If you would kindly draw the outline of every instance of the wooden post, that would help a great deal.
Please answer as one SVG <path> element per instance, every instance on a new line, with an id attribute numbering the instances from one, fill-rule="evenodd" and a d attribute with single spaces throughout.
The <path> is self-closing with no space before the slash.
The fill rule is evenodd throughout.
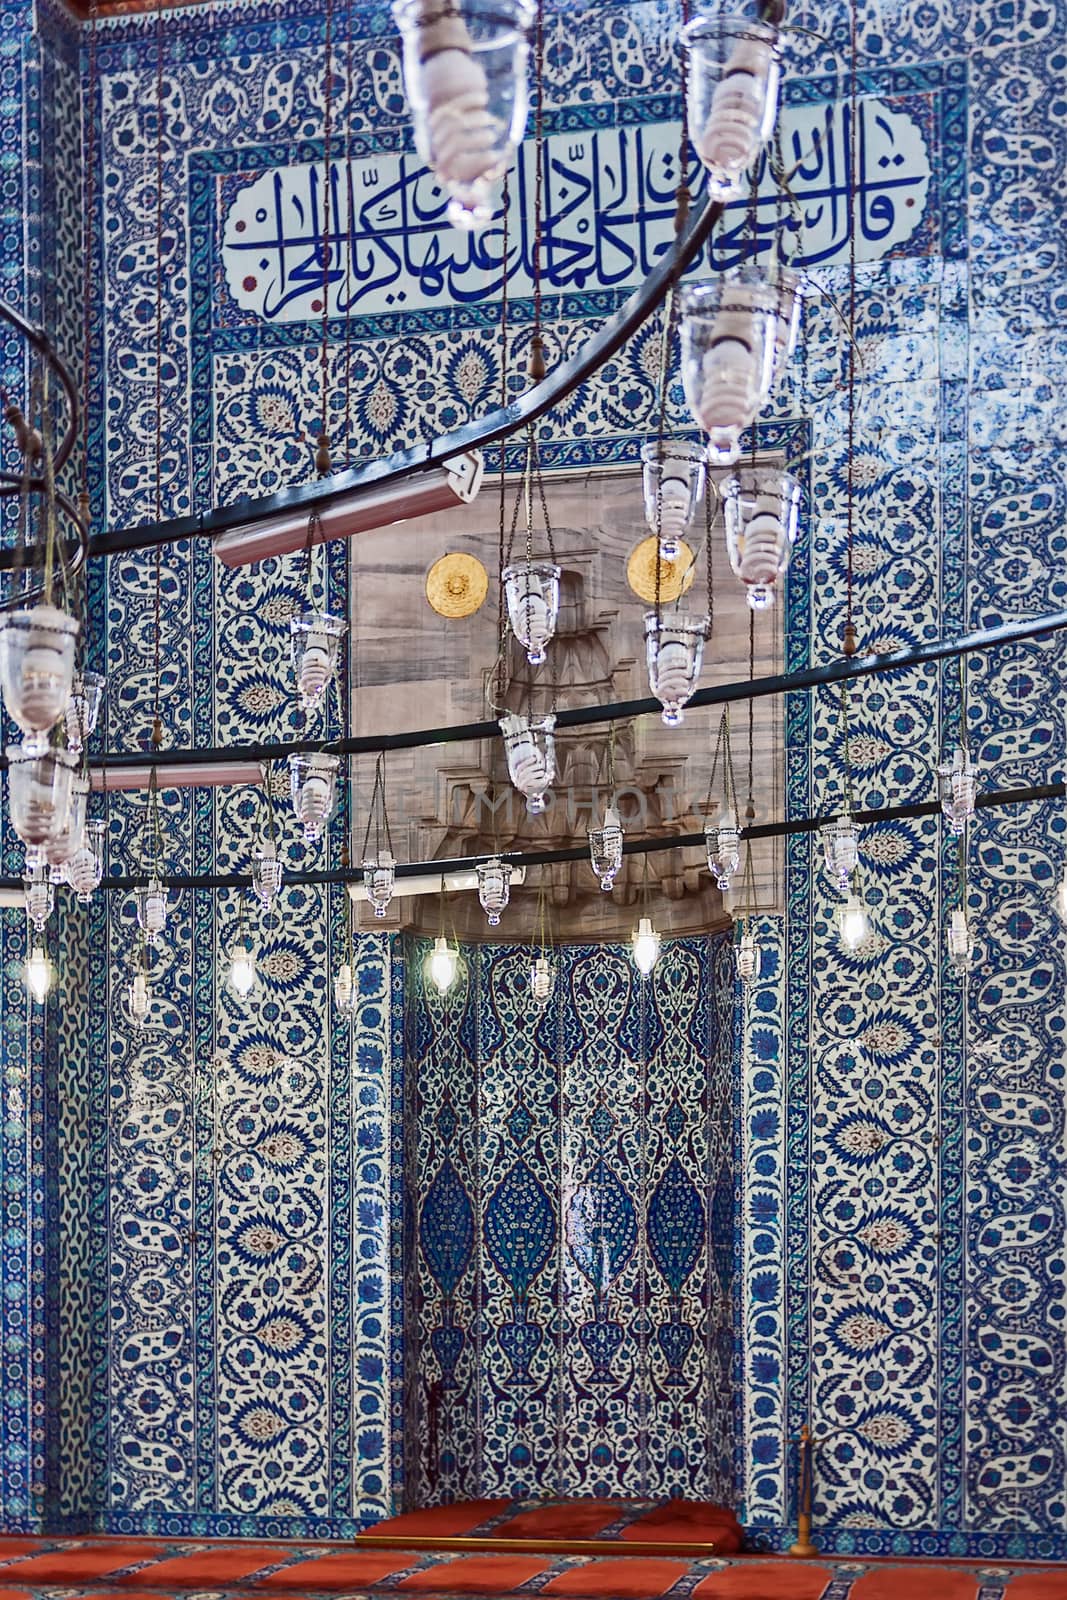
<path id="1" fill-rule="evenodd" d="M 791 1557 L 810 1558 L 819 1555 L 819 1549 L 812 1541 L 812 1440 L 809 1428 L 805 1423 L 800 1432 L 798 1457 L 799 1461 L 797 1539 L 791 1546 L 788 1553 Z"/>

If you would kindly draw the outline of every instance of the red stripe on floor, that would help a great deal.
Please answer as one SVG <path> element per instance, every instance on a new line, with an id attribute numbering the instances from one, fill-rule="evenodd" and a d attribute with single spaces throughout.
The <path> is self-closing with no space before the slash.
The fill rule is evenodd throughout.
<path id="1" fill-rule="evenodd" d="M 1050 1571 L 1020 1573 L 1009 1582 L 1004 1593 L 1004 1600 L 1067 1600 L 1067 1569 L 1060 1572 Z"/>
<path id="2" fill-rule="evenodd" d="M 243 1546 L 218 1546 L 206 1551 L 197 1551 L 170 1557 L 119 1580 L 124 1585 L 150 1583 L 156 1587 L 173 1582 L 180 1588 L 196 1589 L 226 1587 L 257 1572 L 262 1568 L 291 1559 L 293 1548 L 248 1543 Z M 123 1564 L 133 1565 L 128 1558 Z"/>
<path id="3" fill-rule="evenodd" d="M 890 1566 L 865 1573 L 854 1581 L 849 1600 L 913 1600 L 922 1596 L 934 1597 L 938 1600 L 976 1600 L 982 1583 L 976 1573 L 939 1565 L 912 1563 L 907 1566 Z"/>
<path id="4" fill-rule="evenodd" d="M 362 1551 L 357 1548 L 345 1553 L 316 1557 L 296 1563 L 283 1570 L 262 1579 L 256 1586 L 257 1590 L 272 1592 L 304 1590 L 319 1590 L 327 1592 L 365 1587 L 411 1566 L 421 1559 L 418 1555 L 397 1551 Z"/>
<path id="5" fill-rule="evenodd" d="M 551 1561 L 547 1558 L 487 1554 L 479 1556 L 462 1557 L 446 1564 L 439 1564 L 410 1575 L 396 1586 L 396 1592 L 434 1591 L 452 1594 L 509 1594 L 521 1585 L 551 1567 Z"/>
<path id="6" fill-rule="evenodd" d="M 46 1584 L 66 1585 L 102 1578 L 107 1574 L 162 1553 L 166 1546 L 147 1541 L 117 1541 L 102 1545 L 89 1545 L 57 1550 L 19 1561 L 6 1570 L 12 1579 L 35 1586 Z"/>
<path id="7" fill-rule="evenodd" d="M 594 1596 L 611 1596 L 615 1600 L 656 1600 L 689 1571 L 689 1563 L 656 1557 L 644 1558 L 631 1556 L 614 1559 L 595 1557 L 587 1565 L 572 1568 L 554 1577 L 540 1592 L 545 1595 L 567 1596 L 579 1600 Z"/>

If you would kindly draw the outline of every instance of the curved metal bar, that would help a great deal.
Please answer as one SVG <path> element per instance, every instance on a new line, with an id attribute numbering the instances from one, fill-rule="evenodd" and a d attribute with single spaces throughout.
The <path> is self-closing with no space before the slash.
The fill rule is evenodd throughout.
<path id="1" fill-rule="evenodd" d="M 694 202 L 686 228 L 624 305 L 571 357 L 514 402 L 427 444 L 311 482 L 294 486 L 262 499 L 237 501 L 204 514 L 103 532 L 90 539 L 91 557 L 147 549 L 185 539 L 208 538 L 228 529 L 294 511 L 309 514 L 361 489 L 381 489 L 456 456 L 514 434 L 555 407 L 598 370 L 633 335 L 702 250 L 724 207 L 704 195 Z"/>
<path id="2" fill-rule="evenodd" d="M 886 654 L 837 659 L 824 665 L 752 680 L 745 679 L 698 690 L 687 704 L 691 708 L 725 704 L 802 691 L 908 668 L 1041 637 L 1067 629 L 1067 609 L 974 632 L 955 639 L 928 642 Z M 166 770 L 191 765 L 224 765 L 239 757 L 250 762 L 280 761 L 295 753 L 326 749 L 341 755 L 356 755 L 450 743 L 496 739 L 501 735 L 496 720 L 383 735 L 356 736 L 327 742 L 317 739 L 152 752 L 115 752 L 89 759 L 89 767 L 158 768 L 162 787 Z M 661 713 L 660 702 L 650 697 L 630 701 L 565 709 L 556 714 L 556 731 Z"/>
<path id="3" fill-rule="evenodd" d="M 396 864 L 397 879 L 470 871 L 496 853 L 516 867 L 585 861 L 589 859 L 589 844 L 531 851 L 494 851 L 478 856 Z M 1016 789 L 989 791 L 975 797 L 978 810 L 993 810 L 1016 805 L 1037 803 L 1067 797 L 1067 785 L 1062 781 Z M 234 873 L 162 875 L 163 886 L 172 890 L 242 888 L 251 887 L 251 874 Z M 705 848 L 705 836 L 702 832 L 626 839 L 623 845 L 623 855 L 645 855 L 680 848 Z M 941 809 L 938 801 L 921 801 L 854 813 L 854 820 L 865 827 L 888 821 L 937 816 Z M 810 816 L 739 829 L 744 839 L 768 839 L 815 831 L 827 820 L 825 816 Z M 360 867 L 285 872 L 284 886 L 359 883 L 364 875 Z M 105 877 L 99 887 L 106 892 L 128 892 L 146 881 L 143 874 Z M 24 883 L 20 878 L 2 878 L 0 889 L 21 889 Z"/>
<path id="4" fill-rule="evenodd" d="M 66 394 L 69 410 L 68 426 L 63 439 L 54 451 L 54 470 L 60 472 L 71 455 L 80 430 L 80 408 L 76 386 L 64 361 L 43 329 L 34 327 L 6 302 L 0 299 L 0 320 L 8 323 L 46 360 L 57 376 Z"/>

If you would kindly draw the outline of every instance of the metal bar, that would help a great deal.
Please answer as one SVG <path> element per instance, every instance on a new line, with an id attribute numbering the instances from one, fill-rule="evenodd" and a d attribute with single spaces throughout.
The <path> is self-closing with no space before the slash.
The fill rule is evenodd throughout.
<path id="1" fill-rule="evenodd" d="M 687 705 L 692 709 L 795 692 L 904 669 L 1044 636 L 1067 629 L 1067 610 L 970 633 L 954 640 L 936 641 L 882 655 L 838 659 L 823 666 L 751 680 L 746 679 L 698 690 Z M 187 750 L 164 750 L 157 752 L 115 752 L 89 759 L 90 769 L 111 766 L 148 771 L 155 765 L 163 783 L 166 770 L 194 764 L 215 765 L 240 760 L 263 763 L 285 760 L 290 754 L 325 749 L 342 756 L 383 752 L 460 742 L 496 739 L 501 735 L 496 720 L 398 733 L 355 736 L 327 742 L 311 739 Z M 589 705 L 557 712 L 556 730 L 659 714 L 661 703 L 650 697 L 603 705 Z"/>
<path id="2" fill-rule="evenodd" d="M 536 851 L 489 851 L 476 856 L 397 864 L 397 878 L 469 872 L 496 853 L 512 865 L 526 867 L 588 860 L 588 846 L 584 844 Z M 983 810 L 1067 798 L 1067 783 L 1056 782 L 1017 789 L 989 791 L 976 798 L 976 808 Z M 173 874 L 160 877 L 165 887 L 172 890 L 250 888 L 251 874 L 227 873 L 191 875 Z M 867 826 L 894 820 L 906 820 L 937 815 L 941 809 L 938 801 L 924 801 L 853 813 L 856 823 Z M 643 855 L 683 848 L 704 848 L 705 836 L 702 832 L 624 840 L 624 855 Z M 743 839 L 762 840 L 816 831 L 832 814 L 755 825 L 739 830 Z M 286 873 L 284 886 L 316 886 L 362 882 L 363 872 L 357 867 Z M 145 881 L 143 875 L 106 877 L 99 886 L 105 891 L 128 892 Z M 22 888 L 21 878 L 1 878 L 0 890 Z"/>
<path id="3" fill-rule="evenodd" d="M 111 529 L 94 536 L 89 544 L 92 557 L 147 549 L 184 539 L 209 538 L 222 531 L 294 511 L 310 513 L 363 488 L 388 486 L 458 455 L 512 435 L 551 410 L 588 379 L 637 331 L 674 283 L 698 257 L 723 210 L 722 203 L 709 201 L 706 193 L 693 202 L 685 230 L 620 309 L 576 353 L 518 399 L 427 444 L 308 483 L 293 486 L 266 498 L 240 500 L 205 513 L 126 529 Z"/>

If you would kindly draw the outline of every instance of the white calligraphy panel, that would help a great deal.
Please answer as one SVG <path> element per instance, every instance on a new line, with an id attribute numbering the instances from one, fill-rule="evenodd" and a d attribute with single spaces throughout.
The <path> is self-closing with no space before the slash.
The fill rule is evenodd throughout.
<path id="1" fill-rule="evenodd" d="M 325 289 L 330 315 L 369 315 L 493 301 L 499 297 L 504 277 L 505 233 L 503 208 L 489 226 L 474 235 L 454 229 L 446 220 L 447 196 L 415 156 L 384 152 L 371 157 L 330 163 L 328 204 L 322 163 L 273 169 L 255 176 L 230 199 L 222 224 L 222 255 L 227 288 L 239 310 L 276 323 L 321 316 Z M 551 135 L 547 140 L 542 257 L 543 287 L 548 293 L 632 289 L 646 275 L 673 237 L 680 128 L 675 122 Z M 792 259 L 800 264 L 830 263 L 847 258 L 851 129 L 849 105 L 785 107 L 781 115 L 781 147 L 791 198 L 784 202 L 765 168 L 757 183 L 757 251 L 767 253 L 783 230 Z M 909 110 L 872 98 L 860 101 L 857 121 L 855 217 L 858 260 L 871 260 L 902 251 L 920 230 L 926 211 L 932 166 L 923 129 Z M 508 292 L 517 298 L 533 294 L 533 143 L 527 140 L 513 176 L 506 245 Z M 712 245 L 711 262 L 719 270 L 751 252 L 750 206 L 742 201 L 730 207 Z M 325 217 L 329 218 L 329 250 L 324 249 Z"/>

